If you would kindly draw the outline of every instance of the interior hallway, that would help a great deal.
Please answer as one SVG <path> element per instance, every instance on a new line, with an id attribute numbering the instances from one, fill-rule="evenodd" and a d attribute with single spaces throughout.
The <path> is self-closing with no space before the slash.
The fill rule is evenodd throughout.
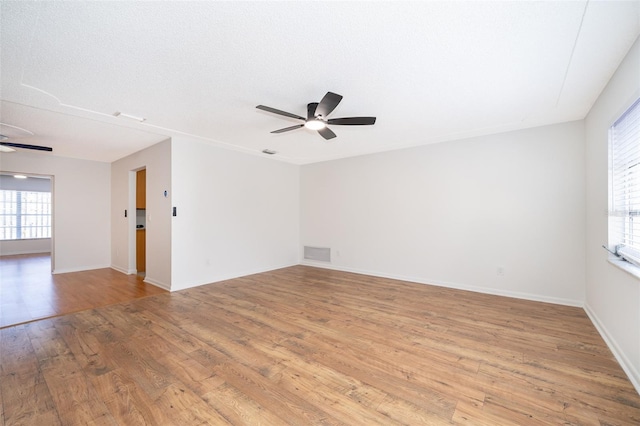
<path id="1" fill-rule="evenodd" d="M 126 275 L 109 268 L 52 275 L 51 270 L 51 259 L 48 253 L 38 254 L 7 256 L 0 257 L 0 328 L 36 320 L 99 307 L 165 292 L 165 290 L 143 282 L 141 278 L 134 275 Z"/>

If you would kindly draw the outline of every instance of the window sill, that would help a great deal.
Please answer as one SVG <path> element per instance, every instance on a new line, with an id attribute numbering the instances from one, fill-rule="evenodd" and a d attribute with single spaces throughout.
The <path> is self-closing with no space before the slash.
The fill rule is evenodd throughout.
<path id="1" fill-rule="evenodd" d="M 624 260 L 611 256 L 607 259 L 609 263 L 633 276 L 638 279 L 640 279 L 640 267 L 633 264 Z"/>
<path id="2" fill-rule="evenodd" d="M 35 238 L 29 238 L 11 239 L 0 239 L 0 242 L 4 242 L 23 241 L 42 240 L 51 239 L 51 237 L 39 237 Z"/>

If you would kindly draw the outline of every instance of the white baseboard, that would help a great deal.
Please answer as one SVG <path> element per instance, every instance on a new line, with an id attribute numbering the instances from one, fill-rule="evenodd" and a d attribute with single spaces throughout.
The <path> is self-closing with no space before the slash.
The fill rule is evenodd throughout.
<path id="1" fill-rule="evenodd" d="M 203 285 L 210 284 L 231 279 L 243 277 L 250 275 L 266 272 L 298 265 L 299 263 L 297 262 L 254 269 L 245 270 L 241 272 L 219 275 L 208 278 L 206 282 L 200 282 L 181 284 L 172 283 L 171 291 L 177 291 L 195 287 Z"/>
<path id="2" fill-rule="evenodd" d="M 165 283 L 156 280 L 147 276 L 146 275 L 143 281 L 146 283 L 150 284 L 168 291 L 171 291 L 171 286 Z"/>
<path id="3" fill-rule="evenodd" d="M 150 284 L 168 291 L 170 291 L 170 285 L 146 276 L 145 275 L 144 282 Z M 137 273 L 137 270 L 127 270 L 115 265 L 111 265 L 111 268 L 117 271 L 127 275 L 133 275 Z"/>
<path id="4" fill-rule="evenodd" d="M 58 268 L 54 269 L 53 274 L 58 274 L 75 272 L 79 272 L 92 270 L 110 268 L 110 265 L 96 265 L 92 266 L 88 266 L 69 268 Z"/>
<path id="5" fill-rule="evenodd" d="M 112 264 L 110 267 L 110 268 L 122 273 L 126 275 L 131 275 L 136 273 L 136 270 L 129 270 Z"/>
<path id="6" fill-rule="evenodd" d="M 587 303 L 585 303 L 584 309 L 594 325 L 606 343 L 616 359 L 626 374 L 638 393 L 640 394 L 640 371 L 637 370 L 622 351 L 616 341 L 595 313 Z"/>
<path id="7" fill-rule="evenodd" d="M 566 299 L 527 293 L 501 290 L 455 283 L 432 280 L 422 278 L 383 273 L 376 271 L 362 270 L 354 268 L 342 267 L 338 267 L 327 263 L 304 260 L 300 263 L 303 265 L 354 273 L 417 283 L 475 292 L 480 293 L 514 298 L 556 304 L 583 308 L 584 302 L 580 300 Z"/>
<path id="8" fill-rule="evenodd" d="M 35 249 L 37 250 L 21 250 L 5 252 L 3 251 L 0 255 L 0 257 L 5 256 L 25 255 L 28 254 L 51 254 L 51 251 L 44 251 L 40 249 Z"/>

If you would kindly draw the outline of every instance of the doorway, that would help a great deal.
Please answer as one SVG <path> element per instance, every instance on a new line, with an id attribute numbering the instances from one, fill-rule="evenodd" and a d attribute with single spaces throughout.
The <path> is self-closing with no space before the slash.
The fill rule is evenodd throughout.
<path id="1" fill-rule="evenodd" d="M 138 298 L 167 292 L 159 287 L 145 283 L 137 276 L 124 274 L 111 268 L 107 268 L 53 275 L 48 269 L 49 257 L 47 253 L 7 256 L 0 258 L 0 295 L 0 329 L 6 327 L 46 318 L 128 301 Z"/>
<path id="2" fill-rule="evenodd" d="M 136 227 L 135 231 L 136 235 L 136 271 L 138 276 L 144 277 L 146 274 L 146 169 L 141 169 L 136 171 L 136 187 Z"/>
<path id="3" fill-rule="evenodd" d="M 0 256 L 9 256 L 35 254 L 47 254 L 48 268 L 49 273 L 54 272 L 54 177 L 50 175 L 44 175 L 29 173 L 0 171 Z"/>

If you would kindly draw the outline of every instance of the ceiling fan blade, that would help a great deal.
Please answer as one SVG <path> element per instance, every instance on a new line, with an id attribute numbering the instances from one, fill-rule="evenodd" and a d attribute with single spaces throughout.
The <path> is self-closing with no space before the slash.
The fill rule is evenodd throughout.
<path id="1" fill-rule="evenodd" d="M 376 122 L 376 117 L 346 117 L 344 118 L 338 118 L 330 119 L 326 122 L 329 124 L 342 125 L 372 125 Z"/>
<path id="2" fill-rule="evenodd" d="M 320 102 L 317 107 L 315 114 L 316 116 L 320 115 L 323 117 L 327 117 L 337 106 L 343 98 L 341 95 L 336 94 L 332 92 L 327 92 L 327 93 Z"/>
<path id="3" fill-rule="evenodd" d="M 53 148 L 44 146 L 33 145 L 16 143 L 8 142 L 0 142 L 0 145 L 16 148 L 29 149 L 35 150 L 46 151 L 50 152 L 53 151 Z"/>
<path id="4" fill-rule="evenodd" d="M 318 130 L 318 132 L 324 139 L 328 140 L 336 137 L 337 136 L 333 131 L 326 127 L 323 128 Z"/>
<path id="5" fill-rule="evenodd" d="M 255 108 L 262 110 L 273 113 L 281 115 L 288 117 L 302 120 L 306 120 L 305 118 L 295 114 L 290 113 L 263 105 L 259 105 Z"/>
<path id="6" fill-rule="evenodd" d="M 304 126 L 304 124 L 301 124 L 297 125 L 281 129 L 270 132 L 271 133 L 281 133 L 293 130 L 300 128 Z"/>

